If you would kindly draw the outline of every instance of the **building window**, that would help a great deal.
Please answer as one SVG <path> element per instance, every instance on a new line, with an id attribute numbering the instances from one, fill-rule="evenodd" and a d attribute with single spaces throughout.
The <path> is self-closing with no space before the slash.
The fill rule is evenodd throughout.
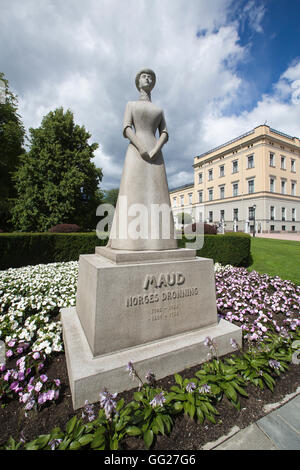
<path id="1" fill-rule="evenodd" d="M 248 179 L 248 194 L 253 194 L 254 192 L 254 179 L 250 179 L 249 181 Z"/>
<path id="2" fill-rule="evenodd" d="M 177 198 L 175 197 L 173 197 L 173 207 L 176 208 L 177 206 Z"/>
<path id="3" fill-rule="evenodd" d="M 270 153 L 270 165 L 271 167 L 275 167 L 275 158 L 274 153 Z"/>
<path id="4" fill-rule="evenodd" d="M 224 199 L 225 197 L 225 186 L 220 186 L 220 199 Z"/>
<path id="5" fill-rule="evenodd" d="M 292 208 L 292 221 L 295 222 L 296 220 L 296 209 L 294 208 Z"/>
<path id="6" fill-rule="evenodd" d="M 225 210 L 220 210 L 220 220 L 223 221 L 225 220 Z"/>
<path id="7" fill-rule="evenodd" d="M 292 232 L 295 232 L 296 230 L 296 226 L 292 226 Z"/>
<path id="8" fill-rule="evenodd" d="M 209 211 L 209 221 L 210 223 L 213 222 L 213 211 Z"/>
<path id="9" fill-rule="evenodd" d="M 201 203 L 203 202 L 203 191 L 198 191 L 198 202 Z"/>
<path id="10" fill-rule="evenodd" d="M 294 196 L 296 195 L 296 184 L 293 180 L 291 183 L 291 195 Z"/>
<path id="11" fill-rule="evenodd" d="M 208 172 L 208 179 L 209 181 L 213 180 L 213 171 L 211 168 Z"/>
<path id="12" fill-rule="evenodd" d="M 198 184 L 201 184 L 203 181 L 203 173 L 199 173 L 198 176 Z"/>
<path id="13" fill-rule="evenodd" d="M 192 203 L 192 198 L 193 194 L 191 193 L 189 193 L 188 195 L 189 201 L 190 206 Z"/>
<path id="14" fill-rule="evenodd" d="M 282 231 L 285 231 L 286 230 L 286 226 L 284 225 L 282 225 Z"/>
<path id="15" fill-rule="evenodd" d="M 296 161 L 293 159 L 291 159 L 291 172 L 295 172 L 296 171 L 296 167 L 295 164 L 296 166 Z"/>
<path id="16" fill-rule="evenodd" d="M 238 196 L 238 183 L 233 183 L 233 194 L 234 198 L 236 196 Z"/>
<path id="17" fill-rule="evenodd" d="M 285 221 L 286 219 L 286 208 L 282 207 L 281 214 L 282 212 L 282 221 Z"/>
<path id="18" fill-rule="evenodd" d="M 249 220 L 254 220 L 255 210 L 252 206 L 248 208 L 248 216 Z"/>
<path id="19" fill-rule="evenodd" d="M 254 156 L 252 155 L 250 156 L 248 156 L 247 159 L 247 167 L 248 169 L 253 168 L 254 168 Z"/>
<path id="20" fill-rule="evenodd" d="M 286 169 L 286 158 L 283 156 L 281 156 L 281 169 L 284 170 Z"/>
<path id="21" fill-rule="evenodd" d="M 184 206 L 184 195 L 181 195 L 180 198 L 180 205 L 183 206 Z"/>
<path id="22" fill-rule="evenodd" d="M 220 171 L 220 177 L 224 177 L 225 175 L 224 165 L 223 165 L 219 167 Z"/>
<path id="23" fill-rule="evenodd" d="M 281 192 L 282 194 L 286 194 L 286 182 L 285 180 L 281 180 Z"/>
<path id="24" fill-rule="evenodd" d="M 237 173 L 238 171 L 238 160 L 234 160 L 232 163 L 233 167 L 232 169 L 232 173 Z"/>
<path id="25" fill-rule="evenodd" d="M 275 208 L 274 206 L 270 206 L 270 220 L 275 220 Z"/>
<path id="26" fill-rule="evenodd" d="M 273 232 L 275 231 L 275 226 L 273 225 L 270 226 L 270 231 Z"/>
<path id="27" fill-rule="evenodd" d="M 233 211 L 233 219 L 234 221 L 238 221 L 238 208 L 234 208 Z"/>
<path id="28" fill-rule="evenodd" d="M 209 201 L 212 201 L 213 199 L 213 189 L 209 189 L 208 193 L 209 197 Z"/>
<path id="29" fill-rule="evenodd" d="M 270 179 L 270 192 L 275 192 L 275 180 L 272 176 Z"/>

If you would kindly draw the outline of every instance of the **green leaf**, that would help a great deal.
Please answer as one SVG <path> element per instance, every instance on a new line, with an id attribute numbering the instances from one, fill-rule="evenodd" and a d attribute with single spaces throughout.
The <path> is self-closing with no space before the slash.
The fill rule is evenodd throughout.
<path id="1" fill-rule="evenodd" d="M 143 438 L 145 443 L 146 449 L 150 449 L 151 446 L 154 438 L 154 435 L 152 430 L 148 430 L 144 433 Z"/>
<path id="2" fill-rule="evenodd" d="M 135 400 L 140 402 L 141 401 L 143 400 L 144 396 L 143 392 L 135 392 L 134 394 L 134 398 Z"/>
<path id="3" fill-rule="evenodd" d="M 70 444 L 69 449 L 72 450 L 77 450 L 81 448 L 81 446 L 79 442 L 80 441 L 74 441 Z"/>
<path id="4" fill-rule="evenodd" d="M 83 446 L 84 446 L 90 443 L 94 440 L 94 435 L 92 434 L 87 434 L 79 438 L 79 440 L 78 440 L 82 447 Z"/>
<path id="5" fill-rule="evenodd" d="M 178 411 L 182 411 L 183 407 L 183 406 L 182 402 L 175 402 L 173 406 L 175 410 L 175 411 L 180 412 Z"/>
<path id="6" fill-rule="evenodd" d="M 50 434 L 46 434 L 48 435 L 40 435 L 35 441 L 38 446 L 39 449 L 41 449 L 45 447 L 48 443 L 50 439 Z"/>
<path id="7" fill-rule="evenodd" d="M 183 383 L 183 381 L 182 377 L 178 374 L 176 374 L 178 373 L 174 374 L 174 376 L 176 383 L 180 385 L 181 387 Z"/>
<path id="8" fill-rule="evenodd" d="M 110 443 L 110 449 L 113 450 L 118 450 L 119 446 L 119 444 L 118 439 L 113 439 Z"/>
<path id="9" fill-rule="evenodd" d="M 126 433 L 131 436 L 137 436 L 141 434 L 141 429 L 136 426 L 131 426 L 126 429 Z"/>
<path id="10" fill-rule="evenodd" d="M 75 415 L 74 417 L 69 420 L 66 426 L 66 430 L 67 434 L 69 434 L 70 435 L 74 429 L 74 428 L 77 423 L 77 416 Z"/>
<path id="11" fill-rule="evenodd" d="M 164 434 L 164 425 L 162 420 L 160 416 L 161 415 L 157 415 L 155 419 L 155 421 L 161 434 L 165 435 Z"/>

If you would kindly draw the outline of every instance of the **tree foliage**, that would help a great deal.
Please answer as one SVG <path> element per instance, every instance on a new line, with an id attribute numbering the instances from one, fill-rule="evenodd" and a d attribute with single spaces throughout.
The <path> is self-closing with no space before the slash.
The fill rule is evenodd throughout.
<path id="1" fill-rule="evenodd" d="M 103 191 L 104 195 L 103 202 L 104 203 L 110 204 L 116 207 L 119 191 L 119 188 L 111 188 L 113 189 Z"/>
<path id="2" fill-rule="evenodd" d="M 17 98 L 9 89 L 9 84 L 3 73 L 0 72 L 0 202 L 0 228 L 6 230 L 10 228 L 9 220 L 10 218 L 10 211 L 12 200 L 15 196 L 14 183 L 12 177 L 18 166 L 19 162 L 19 157 L 24 151 L 23 145 L 24 145 L 25 130 L 20 117 L 17 112 L 18 106 Z"/>
<path id="3" fill-rule="evenodd" d="M 30 150 L 21 157 L 22 164 L 15 175 L 17 197 L 13 211 L 13 220 L 15 228 L 21 231 L 45 231 L 55 225 L 63 223 L 75 223 L 83 229 L 95 228 L 96 224 L 96 208 L 100 202 L 101 196 L 99 185 L 102 179 L 102 170 L 91 161 L 98 146 L 97 143 L 88 144 L 91 136 L 84 127 L 75 124 L 73 113 L 68 109 L 65 113 L 62 107 L 48 113 L 43 119 L 40 127 L 34 129 L 30 127 Z"/>

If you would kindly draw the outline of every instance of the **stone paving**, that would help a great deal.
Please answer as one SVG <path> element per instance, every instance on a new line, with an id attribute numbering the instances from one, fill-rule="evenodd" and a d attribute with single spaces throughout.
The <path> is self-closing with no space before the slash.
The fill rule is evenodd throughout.
<path id="1" fill-rule="evenodd" d="M 236 426 L 229 435 L 225 436 L 214 443 L 210 443 L 203 447 L 203 450 L 300 450 L 300 393 L 295 397 L 276 409 L 253 424 L 244 429 L 240 430 Z"/>

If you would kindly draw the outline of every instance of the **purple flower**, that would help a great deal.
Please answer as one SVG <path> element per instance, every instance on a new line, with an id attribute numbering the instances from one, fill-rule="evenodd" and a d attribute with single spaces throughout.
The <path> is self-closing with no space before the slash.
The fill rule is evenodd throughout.
<path id="1" fill-rule="evenodd" d="M 281 367 L 281 366 L 280 362 L 279 362 L 275 360 L 271 359 L 270 361 L 269 359 L 269 366 L 274 369 L 280 369 Z"/>
<path id="2" fill-rule="evenodd" d="M 238 344 L 235 339 L 231 338 L 230 339 L 230 343 L 233 349 L 238 349 Z"/>
<path id="3" fill-rule="evenodd" d="M 36 351 L 37 352 L 33 352 L 32 356 L 34 360 L 35 359 L 36 360 L 40 358 L 40 353 Z"/>
<path id="4" fill-rule="evenodd" d="M 135 370 L 133 364 L 133 362 L 131 361 L 129 361 L 126 367 L 126 369 L 129 373 L 129 376 L 133 379 L 134 379 L 136 374 L 135 375 Z"/>
<path id="5" fill-rule="evenodd" d="M 19 381 L 23 381 L 25 378 L 25 376 L 23 372 L 21 370 L 18 374 L 18 379 Z"/>
<path id="6" fill-rule="evenodd" d="M 116 411 L 116 403 L 115 398 L 117 397 L 118 393 L 110 394 L 105 388 L 104 391 L 100 393 L 100 406 L 104 409 L 107 419 L 110 419 L 112 414 Z"/>
<path id="7" fill-rule="evenodd" d="M 17 381 L 15 381 L 10 384 L 10 389 L 14 391 L 18 391 L 17 390 L 19 387 L 19 382 Z"/>
<path id="8" fill-rule="evenodd" d="M 150 404 L 153 408 L 159 406 L 163 406 L 163 404 L 166 400 L 164 396 L 164 392 L 162 391 L 154 397 Z"/>
<path id="9" fill-rule="evenodd" d="M 150 370 L 149 370 L 146 375 L 145 377 L 149 384 L 153 384 L 154 383 L 156 378 L 154 373 Z"/>
<path id="10" fill-rule="evenodd" d="M 11 340 L 6 344 L 10 347 L 14 347 L 16 343 L 16 340 Z"/>
<path id="11" fill-rule="evenodd" d="M 5 363 L 1 363 L 0 366 L 0 371 L 1 373 L 5 371 L 6 370 L 6 366 Z"/>
<path id="12" fill-rule="evenodd" d="M 8 357 L 8 358 L 13 356 L 13 352 L 10 348 L 6 353 L 6 357 Z"/>
<path id="13" fill-rule="evenodd" d="M 33 398 L 28 401 L 27 402 L 25 406 L 25 410 L 27 410 L 27 411 L 32 409 L 33 408 L 35 404 L 35 400 Z"/>
<path id="14" fill-rule="evenodd" d="M 49 400 L 50 401 L 55 399 L 55 392 L 52 388 L 51 390 L 49 390 L 45 393 L 46 399 L 47 400 Z"/>
<path id="15" fill-rule="evenodd" d="M 196 389 L 196 384 L 193 382 L 189 382 L 186 387 L 186 391 L 189 393 L 190 393 L 194 392 L 192 391 Z"/>
<path id="16" fill-rule="evenodd" d="M 54 379 L 54 382 L 57 387 L 59 387 L 61 383 L 60 380 L 61 379 Z"/>
<path id="17" fill-rule="evenodd" d="M 49 442 L 49 447 L 50 445 L 51 450 L 55 450 L 59 445 L 62 440 L 63 439 L 54 439 Z"/>
<path id="18" fill-rule="evenodd" d="M 43 385 L 42 382 L 38 381 L 34 387 L 34 390 L 37 392 L 39 392 L 42 388 Z"/>
<path id="19" fill-rule="evenodd" d="M 87 401 L 86 399 L 84 408 L 82 412 L 82 418 L 85 418 L 86 414 L 89 422 L 93 421 L 95 419 L 94 406 L 95 405 L 89 404 L 88 399 Z"/>
<path id="20" fill-rule="evenodd" d="M 44 384 L 48 379 L 47 375 L 43 374 L 40 375 L 40 379 Z"/>
<path id="21" fill-rule="evenodd" d="M 209 385 L 205 384 L 203 385 L 199 388 L 199 393 L 210 393 L 211 391 L 211 387 Z"/>

